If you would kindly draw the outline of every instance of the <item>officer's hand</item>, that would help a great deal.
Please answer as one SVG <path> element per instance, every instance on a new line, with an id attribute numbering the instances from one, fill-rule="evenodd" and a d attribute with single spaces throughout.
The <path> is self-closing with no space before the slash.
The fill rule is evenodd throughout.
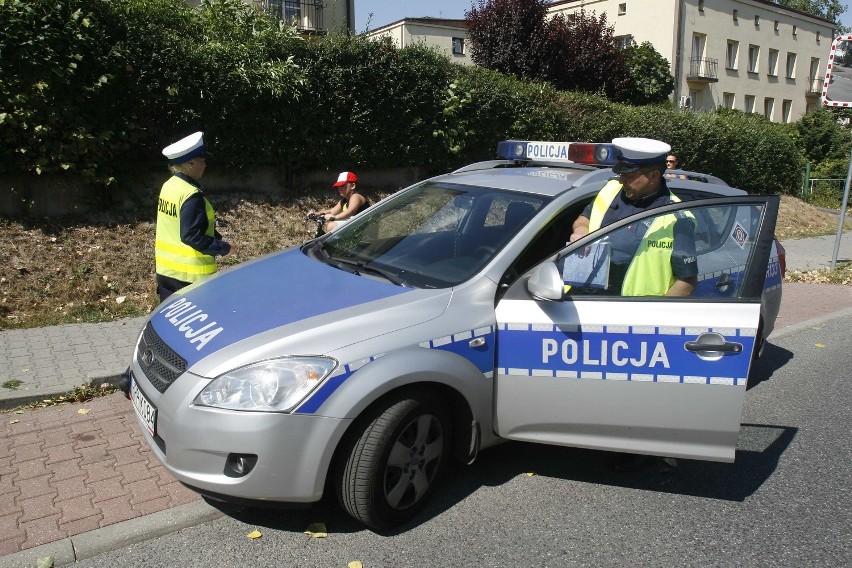
<path id="1" fill-rule="evenodd" d="M 230 248 L 228 252 L 222 258 L 227 257 L 232 255 L 236 253 L 237 251 L 237 245 L 230 243 Z"/>
<path id="2" fill-rule="evenodd" d="M 569 242 L 574 242 L 587 235 L 588 234 L 588 230 L 582 227 L 580 227 L 571 234 L 569 238 Z"/>

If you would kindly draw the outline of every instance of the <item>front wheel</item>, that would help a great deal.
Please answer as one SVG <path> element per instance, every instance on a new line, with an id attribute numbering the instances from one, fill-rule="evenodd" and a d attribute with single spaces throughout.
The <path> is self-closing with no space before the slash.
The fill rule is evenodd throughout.
<path id="1" fill-rule="evenodd" d="M 337 480 L 339 501 L 349 514 L 373 529 L 384 530 L 394 527 L 410 519 L 422 508 L 445 467 L 450 455 L 451 425 L 445 406 L 437 396 L 428 391 L 415 391 L 386 400 L 362 419 L 346 452 L 341 459 L 345 459 Z"/>

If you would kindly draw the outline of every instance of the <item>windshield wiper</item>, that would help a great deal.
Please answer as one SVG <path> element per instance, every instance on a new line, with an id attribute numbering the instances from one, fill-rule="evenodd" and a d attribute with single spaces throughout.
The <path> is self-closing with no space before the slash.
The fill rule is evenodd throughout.
<path id="1" fill-rule="evenodd" d="M 405 281 L 400 278 L 399 275 L 391 271 L 368 265 L 368 263 L 363 261 L 333 257 L 329 257 L 328 261 L 332 263 L 336 263 L 338 267 L 345 266 L 355 274 L 360 275 L 363 273 L 368 273 L 380 276 L 394 284 L 400 286 L 406 286 Z"/>

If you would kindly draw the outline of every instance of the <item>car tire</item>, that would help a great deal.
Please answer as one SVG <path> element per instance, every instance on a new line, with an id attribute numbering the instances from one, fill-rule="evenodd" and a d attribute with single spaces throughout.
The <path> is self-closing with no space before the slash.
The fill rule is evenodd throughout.
<path id="1" fill-rule="evenodd" d="M 385 530 L 395 527 L 416 515 L 427 501 L 445 468 L 451 452 L 452 424 L 445 404 L 434 393 L 424 390 L 417 390 L 391 397 L 373 408 L 358 421 L 351 440 L 342 457 L 337 479 L 337 496 L 343 508 L 353 517 L 374 530 Z"/>

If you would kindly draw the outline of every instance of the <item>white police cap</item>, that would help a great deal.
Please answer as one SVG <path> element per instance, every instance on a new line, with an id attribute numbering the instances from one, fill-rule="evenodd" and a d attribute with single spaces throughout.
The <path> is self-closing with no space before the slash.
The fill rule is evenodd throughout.
<path id="1" fill-rule="evenodd" d="M 612 139 L 612 143 L 618 152 L 618 160 L 612 171 L 618 174 L 629 173 L 650 165 L 665 161 L 665 157 L 671 150 L 671 146 L 663 141 L 646 138 L 625 137 Z"/>
<path id="2" fill-rule="evenodd" d="M 168 146 L 162 150 L 163 155 L 173 164 L 183 163 L 197 157 L 205 154 L 203 138 L 203 132 L 198 131 Z"/>

